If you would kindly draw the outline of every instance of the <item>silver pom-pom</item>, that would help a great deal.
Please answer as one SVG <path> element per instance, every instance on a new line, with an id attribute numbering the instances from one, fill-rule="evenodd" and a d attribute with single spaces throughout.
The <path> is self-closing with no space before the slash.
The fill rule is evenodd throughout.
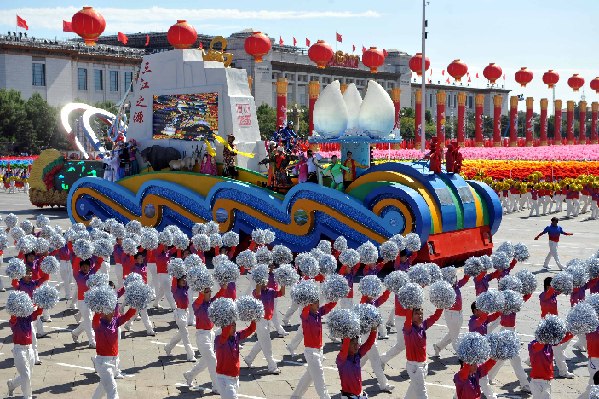
<path id="1" fill-rule="evenodd" d="M 431 276 L 428 267 L 424 264 L 416 264 L 408 269 L 407 273 L 410 281 L 419 285 L 423 287 L 431 284 Z"/>
<path id="2" fill-rule="evenodd" d="M 357 313 L 349 309 L 336 308 L 331 311 L 327 319 L 327 324 L 329 328 L 331 337 L 339 339 L 360 337 L 360 319 Z"/>
<path id="3" fill-rule="evenodd" d="M 188 269 L 186 279 L 190 289 L 201 293 L 207 288 L 211 288 L 213 284 L 213 281 L 212 277 L 206 268 L 200 267 L 192 267 Z"/>
<path id="4" fill-rule="evenodd" d="M 173 244 L 176 248 L 180 250 L 184 250 L 188 248 L 189 244 L 189 240 L 187 236 L 183 233 L 178 233 L 180 234 L 173 235 Z"/>
<path id="5" fill-rule="evenodd" d="M 319 302 L 319 288 L 317 283 L 311 280 L 303 280 L 291 287 L 291 298 L 293 302 L 301 306 L 306 306 L 310 304 Z"/>
<path id="6" fill-rule="evenodd" d="M 209 221 L 209 222 L 205 224 L 206 228 L 206 234 L 210 236 L 212 234 L 216 234 L 220 233 L 220 226 L 217 222 L 213 221 Z"/>
<path id="7" fill-rule="evenodd" d="M 457 274 L 457 269 L 453 266 L 446 266 L 441 269 L 442 277 L 443 280 L 447 282 L 452 286 L 456 284 L 458 279 Z"/>
<path id="8" fill-rule="evenodd" d="M 114 246 L 112 242 L 108 240 L 102 239 L 94 242 L 94 255 L 95 255 L 102 258 L 106 260 L 109 260 L 114 250 Z"/>
<path id="9" fill-rule="evenodd" d="M 125 254 L 133 256 L 133 255 L 137 254 L 138 250 L 138 244 L 131 238 L 124 238 L 122 242 L 122 247 L 123 251 Z"/>
<path id="10" fill-rule="evenodd" d="M 138 273 L 132 272 L 127 275 L 124 279 L 123 283 L 125 287 L 126 287 L 131 284 L 136 283 L 143 283 L 143 277 Z"/>
<path id="11" fill-rule="evenodd" d="M 269 269 L 268 265 L 264 264 L 259 264 L 253 268 L 252 271 L 252 280 L 257 284 L 261 285 L 265 285 L 268 283 L 269 275 Z"/>
<path id="12" fill-rule="evenodd" d="M 412 283 L 406 283 L 397 293 L 397 298 L 400 303 L 405 309 L 409 309 L 422 308 L 424 303 L 424 293 L 422 288 L 418 284 Z"/>
<path id="13" fill-rule="evenodd" d="M 20 252 L 26 254 L 34 251 L 37 243 L 37 241 L 35 237 L 31 235 L 26 235 L 18 239 L 15 245 L 16 249 Z"/>
<path id="14" fill-rule="evenodd" d="M 522 285 L 522 291 L 521 291 L 523 295 L 528 295 L 534 293 L 537 287 L 537 281 L 536 277 L 533 273 L 526 269 L 522 269 L 515 273 L 515 277 L 516 277 L 521 281 Z"/>
<path id="15" fill-rule="evenodd" d="M 187 271 L 184 261 L 180 258 L 170 258 L 170 259 L 167 265 L 167 271 L 170 276 L 179 279 L 186 275 Z"/>
<path id="16" fill-rule="evenodd" d="M 102 286 L 108 286 L 109 280 L 109 275 L 105 273 L 96 273 L 90 275 L 86 283 L 89 288 L 97 287 Z"/>
<path id="17" fill-rule="evenodd" d="M 514 245 L 514 253 L 513 257 L 519 262 L 523 262 L 527 260 L 530 256 L 528 248 L 524 243 L 520 242 L 519 242 Z"/>
<path id="18" fill-rule="evenodd" d="M 443 279 L 443 275 L 441 271 L 441 269 L 437 264 L 433 263 L 424 263 L 424 264 L 428 271 L 431 278 L 431 283 L 438 281 L 440 281 Z"/>
<path id="19" fill-rule="evenodd" d="M 369 276 L 364 276 L 361 280 L 359 284 L 359 290 L 362 294 L 371 298 L 378 298 L 382 294 L 383 290 L 383 285 L 381 281 L 377 276 L 373 275 L 367 275 Z"/>
<path id="20" fill-rule="evenodd" d="M 6 273 L 10 279 L 14 280 L 18 280 L 22 278 L 22 277 L 26 275 L 26 264 L 20 259 L 16 257 L 12 257 L 8 262 L 8 266 L 6 268 Z"/>
<path id="21" fill-rule="evenodd" d="M 95 313 L 109 314 L 114 312 L 117 304 L 117 296 L 114 290 L 107 285 L 92 288 L 85 293 L 84 299 L 90 310 Z"/>
<path id="22" fill-rule="evenodd" d="M 586 297 L 584 302 L 592 306 L 595 310 L 599 317 L 599 294 L 592 294 Z"/>
<path id="23" fill-rule="evenodd" d="M 493 266 L 496 270 L 505 270 L 509 268 L 510 266 L 511 258 L 504 252 L 495 252 L 491 257 L 491 259 Z"/>
<path id="24" fill-rule="evenodd" d="M 165 246 L 165 247 L 169 247 L 173 245 L 173 238 L 171 234 L 167 231 L 163 231 L 158 233 L 158 237 L 159 243 Z"/>
<path id="25" fill-rule="evenodd" d="M 6 234 L 0 233 L 0 250 L 4 251 L 5 250 L 9 247 L 10 243 L 8 238 Z"/>
<path id="26" fill-rule="evenodd" d="M 97 217 L 95 216 L 90 220 L 89 227 L 96 229 L 104 229 L 104 223 Z"/>
<path id="27" fill-rule="evenodd" d="M 235 323 L 238 317 L 237 307 L 235 306 L 235 302 L 229 298 L 218 298 L 212 302 L 208 309 L 208 316 L 211 321 L 217 326 L 221 328 Z"/>
<path id="28" fill-rule="evenodd" d="M 515 248 L 513 244 L 509 241 L 504 241 L 506 242 L 503 242 L 497 247 L 496 252 L 501 252 L 505 253 L 510 260 L 514 258 L 515 250 Z"/>
<path id="29" fill-rule="evenodd" d="M 320 271 L 321 274 L 326 275 L 332 274 L 336 273 L 337 269 L 337 260 L 333 255 L 327 254 L 323 254 L 318 260 Z"/>
<path id="30" fill-rule="evenodd" d="M 492 269 L 493 267 L 493 261 L 490 256 L 486 255 L 483 255 L 479 257 L 479 259 L 482 265 L 483 269 L 487 271 Z"/>
<path id="31" fill-rule="evenodd" d="M 47 274 L 53 274 L 58 273 L 60 267 L 60 263 L 58 259 L 54 256 L 46 256 L 42 261 L 40 267 L 43 272 Z"/>
<path id="32" fill-rule="evenodd" d="M 592 257 L 592 258 L 587 259 L 586 263 L 589 274 L 589 278 L 592 279 L 599 278 L 599 258 Z"/>
<path id="33" fill-rule="evenodd" d="M 18 217 L 13 213 L 11 213 L 4 217 L 4 221 L 7 227 L 10 229 L 14 228 L 17 225 L 18 221 Z"/>
<path id="34" fill-rule="evenodd" d="M 50 246 L 49 241 L 41 237 L 37 237 L 36 239 L 35 237 L 35 247 L 34 251 L 38 254 L 43 254 L 48 253 L 50 249 Z"/>
<path id="35" fill-rule="evenodd" d="M 334 242 L 333 247 L 336 251 L 341 252 L 342 252 L 349 248 L 348 247 L 347 239 L 345 237 L 341 236 L 340 236 L 336 238 Z"/>
<path id="36" fill-rule="evenodd" d="M 271 251 L 265 246 L 264 246 L 257 249 L 255 254 L 257 263 L 261 264 L 265 264 L 269 265 L 273 263 L 273 255 Z"/>
<path id="37" fill-rule="evenodd" d="M 429 292 L 429 298 L 434 307 L 438 309 L 448 309 L 452 307 L 455 303 L 456 299 L 456 294 L 451 284 L 445 281 L 441 280 L 431 284 Z"/>
<path id="38" fill-rule="evenodd" d="M 129 306 L 136 309 L 147 309 L 153 300 L 155 295 L 153 289 L 148 285 L 141 282 L 135 282 L 125 287 L 124 302 L 125 306 Z"/>
<path id="39" fill-rule="evenodd" d="M 173 236 L 181 234 L 183 234 L 182 230 L 179 227 L 175 225 L 169 225 L 164 228 L 164 231 L 166 231 Z"/>
<path id="40" fill-rule="evenodd" d="M 94 250 L 94 246 L 89 240 L 77 239 L 73 244 L 73 251 L 74 255 L 83 260 L 90 259 L 93 255 Z"/>
<path id="41" fill-rule="evenodd" d="M 324 299 L 328 302 L 337 302 L 339 299 L 347 297 L 350 290 L 347 280 L 343 276 L 336 274 L 331 274 L 326 276 L 325 281 L 321 285 L 323 295 Z"/>
<path id="42" fill-rule="evenodd" d="M 567 329 L 573 334 L 586 334 L 595 331 L 599 325 L 599 319 L 595 310 L 589 303 L 581 302 L 572 307 L 566 318 Z"/>
<path id="43" fill-rule="evenodd" d="M 223 241 L 222 236 L 218 233 L 214 233 L 209 236 L 211 248 L 221 247 L 223 245 Z"/>
<path id="44" fill-rule="evenodd" d="M 22 228 L 18 227 L 11 227 L 9 231 L 10 236 L 12 237 L 14 241 L 18 241 L 18 240 L 26 235 L 25 231 Z"/>
<path id="45" fill-rule="evenodd" d="M 504 314 L 511 314 L 518 313 L 521 309 L 524 303 L 521 293 L 509 289 L 507 290 L 501 291 L 503 295 L 504 299 L 504 306 L 502 312 Z"/>
<path id="46" fill-rule="evenodd" d="M 34 309 L 32 300 L 26 292 L 20 291 L 11 291 L 8 296 L 7 303 L 5 308 L 8 313 L 12 316 L 21 317 L 28 317 L 33 313 Z"/>
<path id="47" fill-rule="evenodd" d="M 114 218 L 109 218 L 105 220 L 103 224 L 103 230 L 110 232 L 111 229 L 114 224 L 118 223 L 118 221 Z"/>
<path id="48" fill-rule="evenodd" d="M 387 289 L 395 293 L 396 293 L 405 285 L 410 282 L 408 275 L 405 272 L 397 270 L 399 271 L 394 271 L 390 273 L 385 277 L 383 282 Z"/>
<path id="49" fill-rule="evenodd" d="M 45 226 L 49 225 L 50 221 L 48 217 L 42 214 L 36 216 L 36 224 L 38 228 L 42 228 Z"/>
<path id="50" fill-rule="evenodd" d="M 369 333 L 372 329 L 377 328 L 382 322 L 382 318 L 378 309 L 374 306 L 370 304 L 358 304 L 353 306 L 353 310 L 358 316 L 360 320 L 360 334 L 363 335 Z"/>
<path id="51" fill-rule="evenodd" d="M 231 282 L 235 282 L 239 278 L 240 274 L 238 266 L 234 263 L 230 261 L 225 261 L 215 266 L 214 273 L 214 278 L 220 286 L 225 285 Z"/>
<path id="52" fill-rule="evenodd" d="M 301 253 L 296 256 L 295 264 L 299 269 L 302 273 L 304 275 L 310 278 L 314 278 L 315 276 L 319 274 L 320 270 L 319 263 L 311 254 L 307 253 Z"/>
<path id="53" fill-rule="evenodd" d="M 412 252 L 416 252 L 420 250 L 422 244 L 419 235 L 418 235 L 414 233 L 410 233 L 405 236 L 406 242 L 406 249 Z"/>
<path id="54" fill-rule="evenodd" d="M 460 359 L 467 364 L 480 365 L 484 363 L 489 359 L 491 352 L 491 348 L 487 338 L 479 333 L 477 332 L 472 332 L 464 335 L 460 340 L 458 345 L 457 354 Z"/>
<path id="55" fill-rule="evenodd" d="M 239 245 L 239 234 L 233 231 L 228 231 L 222 235 L 222 240 L 223 246 L 230 247 L 235 247 Z"/>
<path id="56" fill-rule="evenodd" d="M 589 399 L 599 399 L 599 386 L 595 385 L 592 385 L 589 394 Z"/>
<path id="57" fill-rule="evenodd" d="M 264 245 L 265 243 L 265 238 L 266 230 L 257 228 L 251 232 L 252 239 L 256 244 L 260 245 Z"/>
<path id="58" fill-rule="evenodd" d="M 81 240 L 85 240 L 89 241 L 91 240 L 91 236 L 88 231 L 84 230 L 78 230 L 74 232 L 74 236 L 73 241 Z"/>
<path id="59" fill-rule="evenodd" d="M 136 220 L 132 220 L 126 224 L 125 227 L 127 233 L 133 234 L 140 235 L 143 227 L 141 223 Z"/>
<path id="60" fill-rule="evenodd" d="M 554 315 L 548 315 L 540 321 L 536 329 L 535 334 L 535 339 L 539 342 L 544 344 L 555 345 L 559 344 L 564 338 L 568 330 L 564 321 L 558 317 Z"/>
<path id="61" fill-rule="evenodd" d="M 196 254 L 190 254 L 185 258 L 184 263 L 187 269 L 189 269 L 193 267 L 201 267 L 205 268 L 206 266 L 203 260 Z"/>
<path id="62" fill-rule="evenodd" d="M 393 235 L 389 240 L 395 242 L 398 247 L 399 252 L 400 251 L 404 251 L 402 250 L 406 249 L 407 242 L 405 237 L 404 236 L 400 234 L 395 234 L 397 235 Z"/>
<path id="63" fill-rule="evenodd" d="M 48 240 L 49 240 L 50 237 L 56 234 L 57 234 L 53 227 L 52 227 L 49 225 L 45 225 L 41 227 L 41 228 L 39 236 Z"/>
<path id="64" fill-rule="evenodd" d="M 34 226 L 32 222 L 26 219 L 25 218 L 19 225 L 22 230 L 27 234 L 32 234 L 33 232 Z"/>
<path id="65" fill-rule="evenodd" d="M 321 259 L 319 258 L 325 255 L 325 254 L 317 248 L 312 248 L 309 253 L 318 261 Z"/>
<path id="66" fill-rule="evenodd" d="M 50 246 L 51 249 L 54 250 L 62 248 L 66 245 L 66 241 L 65 238 L 58 234 L 51 235 L 48 239 Z"/>
<path id="67" fill-rule="evenodd" d="M 197 234 L 192 237 L 192 242 L 195 248 L 200 251 L 205 252 L 209 251 L 211 249 L 210 242 L 211 244 L 210 238 L 208 235 L 200 233 L 201 234 Z"/>
<path id="68" fill-rule="evenodd" d="M 274 241 L 276 237 L 275 233 L 271 230 L 266 228 L 264 238 L 265 244 L 269 245 L 274 242 Z"/>
<path id="69" fill-rule="evenodd" d="M 564 270 L 572 276 L 573 287 L 577 288 L 583 286 L 587 283 L 588 279 L 588 272 L 586 268 L 582 265 L 573 265 Z"/>
<path id="70" fill-rule="evenodd" d="M 158 232 L 153 228 L 143 228 L 140 235 L 140 246 L 147 250 L 153 250 L 158 248 L 159 242 Z"/>
<path id="71" fill-rule="evenodd" d="M 60 296 L 58 291 L 55 287 L 45 283 L 38 288 L 33 291 L 32 299 L 35 304 L 44 309 L 51 309 L 59 302 Z"/>
<path id="72" fill-rule="evenodd" d="M 317 243 L 317 248 L 325 254 L 329 254 L 328 255 L 332 254 L 332 245 L 331 241 L 327 240 L 320 240 L 318 244 Z"/>
<path id="73" fill-rule="evenodd" d="M 486 313 L 492 313 L 504 310 L 505 304 L 505 298 L 502 292 L 493 289 L 489 289 L 489 290 L 480 294 L 476 299 L 476 308 Z"/>
<path id="74" fill-rule="evenodd" d="M 236 259 L 236 263 L 237 263 L 239 267 L 242 267 L 249 270 L 256 266 L 257 262 L 256 257 L 254 252 L 250 250 L 245 250 L 243 251 L 237 255 Z"/>
<path id="75" fill-rule="evenodd" d="M 573 276 L 565 271 L 560 271 L 552 278 L 551 286 L 560 293 L 564 294 L 569 295 L 573 292 L 574 285 L 573 284 Z"/>
<path id="76" fill-rule="evenodd" d="M 521 293 L 523 288 L 520 279 L 515 276 L 511 276 L 509 275 L 502 278 L 498 281 L 498 290 L 500 291 L 511 290 L 516 292 Z"/>
<path id="77" fill-rule="evenodd" d="M 339 256 L 339 260 L 342 264 L 343 265 L 350 267 L 354 267 L 356 264 L 360 263 L 360 256 L 358 252 L 356 250 L 352 249 L 344 249 Z"/>
<path id="78" fill-rule="evenodd" d="M 360 256 L 360 262 L 364 264 L 372 264 L 377 262 L 378 258 L 378 252 L 376 248 L 369 240 L 358 247 L 357 250 Z"/>
<path id="79" fill-rule="evenodd" d="M 519 355 L 520 349 L 520 340 L 515 332 L 510 330 L 500 330 L 502 331 L 492 332 L 487 335 L 487 338 L 491 349 L 490 356 L 492 359 L 499 360 L 508 360 Z"/>
<path id="80" fill-rule="evenodd" d="M 223 255 L 218 255 L 214 257 L 213 256 L 212 262 L 215 267 L 220 264 L 229 261 L 229 259 L 227 255 L 221 254 Z"/>
<path id="81" fill-rule="evenodd" d="M 293 254 L 291 250 L 287 247 L 283 245 L 275 245 L 272 250 L 272 256 L 274 264 L 278 265 L 291 263 L 293 260 Z"/>
<path id="82" fill-rule="evenodd" d="M 236 299 L 235 304 L 237 309 L 239 320 L 246 322 L 254 321 L 264 317 L 265 313 L 264 307 L 263 303 L 259 300 L 251 296 L 244 295 Z"/>
<path id="83" fill-rule="evenodd" d="M 275 281 L 278 285 L 283 286 L 291 286 L 295 284 L 299 281 L 299 276 L 294 268 L 289 264 L 283 264 L 273 271 Z"/>
<path id="84" fill-rule="evenodd" d="M 206 234 L 206 228 L 205 224 L 201 223 L 194 223 L 194 225 L 192 227 L 192 235 L 201 234 Z"/>
<path id="85" fill-rule="evenodd" d="M 465 261 L 464 268 L 464 273 L 470 277 L 474 277 L 478 275 L 485 270 L 480 258 L 478 257 L 470 257 Z"/>
<path id="86" fill-rule="evenodd" d="M 384 242 L 380 245 L 379 250 L 380 256 L 384 262 L 388 262 L 392 261 L 396 259 L 399 253 L 399 248 L 394 241 L 389 240 L 389 241 Z"/>

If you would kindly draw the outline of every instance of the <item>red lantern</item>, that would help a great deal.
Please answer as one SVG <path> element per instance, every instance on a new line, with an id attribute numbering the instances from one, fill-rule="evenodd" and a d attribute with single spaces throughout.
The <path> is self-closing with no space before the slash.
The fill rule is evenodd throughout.
<path id="1" fill-rule="evenodd" d="M 410 59 L 409 64 L 409 66 L 413 73 L 414 71 L 418 76 L 422 76 L 422 55 L 421 53 L 417 53 Z M 425 62 L 425 71 L 429 69 L 430 65 L 430 61 L 428 57 L 426 57 Z"/>
<path id="2" fill-rule="evenodd" d="M 449 64 L 447 68 L 447 72 L 457 81 L 459 82 L 464 75 L 468 72 L 468 68 L 467 65 L 460 60 L 456 59 Z"/>
<path id="3" fill-rule="evenodd" d="M 572 91 L 578 91 L 584 84 L 584 79 L 577 74 L 574 74 L 573 76 L 569 78 L 567 82 L 569 86 L 574 90 Z"/>
<path id="4" fill-rule="evenodd" d="M 270 39 L 266 35 L 261 32 L 253 32 L 251 36 L 249 36 L 245 39 L 244 46 L 246 53 L 254 57 L 255 62 L 262 62 L 262 57 L 269 53 L 271 47 L 271 43 Z"/>
<path id="5" fill-rule="evenodd" d="M 365 66 L 369 67 L 372 73 L 377 73 L 378 67 L 382 66 L 384 62 L 385 57 L 383 51 L 379 50 L 375 47 L 371 47 L 363 53 L 362 58 L 362 62 Z"/>
<path id="6" fill-rule="evenodd" d="M 195 29 L 185 20 L 177 20 L 177 23 L 171 26 L 168 31 L 167 36 L 168 41 L 174 48 L 179 49 L 185 49 L 189 48 L 194 45 L 197 39 L 197 33 Z"/>
<path id="7" fill-rule="evenodd" d="M 597 77 L 590 81 L 590 85 L 591 89 L 595 90 L 597 94 L 598 93 L 599 95 L 599 77 Z"/>
<path id="8" fill-rule="evenodd" d="M 543 78 L 542 79 L 544 83 L 548 85 L 548 88 L 552 88 L 558 83 L 559 79 L 559 74 L 553 70 L 549 70 L 543 74 Z"/>
<path id="9" fill-rule="evenodd" d="M 85 6 L 82 10 L 73 15 L 71 23 L 73 32 L 77 34 L 83 39 L 85 44 L 89 46 L 94 46 L 96 42 L 106 27 L 106 23 L 102 15 L 92 8 L 94 7 Z"/>
<path id="10" fill-rule="evenodd" d="M 494 63 L 491 63 L 485 67 L 483 71 L 483 75 L 491 84 L 495 84 L 496 80 L 497 80 L 501 77 L 503 73 L 502 68 Z"/>
<path id="11" fill-rule="evenodd" d="M 319 69 L 324 69 L 329 62 L 333 57 L 334 53 L 330 45 L 329 45 L 323 40 L 319 40 L 308 49 L 308 55 L 311 60 L 316 63 Z"/>
<path id="12" fill-rule="evenodd" d="M 533 80 L 533 73 L 526 68 L 527 67 L 522 67 L 520 70 L 515 73 L 515 79 L 517 83 L 521 84 L 522 87 L 524 87 Z"/>

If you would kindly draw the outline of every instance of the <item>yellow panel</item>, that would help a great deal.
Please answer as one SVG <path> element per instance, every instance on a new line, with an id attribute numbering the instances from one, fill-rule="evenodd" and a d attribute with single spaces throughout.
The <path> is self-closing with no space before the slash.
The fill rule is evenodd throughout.
<path id="1" fill-rule="evenodd" d="M 473 196 L 476 209 L 476 227 L 480 227 L 484 225 L 484 215 L 482 206 L 483 206 L 480 200 L 473 187 L 469 186 Z"/>

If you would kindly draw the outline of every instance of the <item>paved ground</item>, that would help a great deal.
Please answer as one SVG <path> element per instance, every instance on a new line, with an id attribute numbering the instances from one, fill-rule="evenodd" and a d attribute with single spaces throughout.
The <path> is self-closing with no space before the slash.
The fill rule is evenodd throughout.
<path id="1" fill-rule="evenodd" d="M 165 356 L 164 345 L 177 330 L 171 315 L 165 311 L 150 310 L 150 316 L 156 325 L 157 337 L 146 337 L 141 321 L 134 322 L 132 333 L 127 333 L 120 347 L 121 367 L 128 376 L 123 380 L 118 380 L 120 396 L 124 398 L 192 398 L 201 396 L 201 391 L 191 391 L 185 384 L 182 374 L 193 365 L 186 362 L 183 348 L 177 348 L 172 359 Z M 94 352 L 82 344 L 75 346 L 68 331 L 76 326 L 72 313 L 62 301 L 52 312 L 52 322 L 46 324 L 50 336 L 39 340 L 40 355 L 44 363 L 33 368 L 33 388 L 35 397 L 90 398 L 99 380 L 95 373 L 90 359 Z M 291 358 L 284 346 L 291 336 L 281 339 L 272 334 L 275 359 L 281 359 L 281 375 L 265 375 L 266 363 L 262 358 L 256 359 L 253 369 L 242 368 L 241 377 L 240 398 L 288 398 L 304 370 L 302 356 Z M 527 212 L 506 216 L 499 232 L 495 238 L 496 243 L 506 240 L 521 241 L 528 245 L 532 256 L 526 264 L 519 264 L 516 268 L 526 267 L 536 273 L 541 285 L 543 278 L 555 272 L 555 264 L 549 272 L 541 270 L 540 266 L 547 251 L 546 238 L 536 242 L 532 239 L 548 222 L 549 217 L 526 218 Z M 586 221 L 584 216 L 577 219 L 563 220 L 561 224 L 566 230 L 574 233 L 574 237 L 565 237 L 560 245 L 560 252 L 563 262 L 573 258 L 590 256 L 599 246 L 599 221 Z M 450 397 L 454 394 L 453 377 L 458 368 L 456 355 L 450 350 L 444 350 L 440 359 L 430 358 L 427 386 L 429 397 Z M 363 369 L 364 385 L 369 395 L 378 399 L 403 397 L 408 386 L 408 376 L 404 370 L 405 356 L 400 356 L 390 362 L 385 370 L 390 382 L 397 386 L 392 395 L 378 392 L 370 364 Z M 553 397 L 574 398 L 585 389 L 588 376 L 585 353 L 569 351 L 569 368 L 577 375 L 573 380 L 558 379 L 553 382 Z M 0 292 L 0 395 L 6 395 L 5 381 L 15 373 L 11 351 L 12 347 L 7 313 L 2 311 L 8 294 Z M 523 344 L 522 357 L 527 356 L 525 345 L 530 341 L 540 313 L 538 300 L 536 294 L 517 317 L 517 324 Z M 0 193 L 0 207 L 3 215 L 11 211 L 23 218 L 33 218 L 42 211 L 32 208 L 26 195 Z M 499 397 L 519 398 L 530 396 L 520 394 L 513 370 L 506 364 L 497 376 L 495 390 Z M 340 386 L 334 362 L 339 346 L 331 343 L 327 337 L 325 341 L 325 377 L 331 394 L 338 398 Z M 432 344 L 439 341 L 446 330 L 443 317 L 428 333 L 429 356 L 433 355 Z M 66 227 L 69 223 L 64 211 L 46 209 L 42 212 L 49 216 L 53 222 Z M 465 310 L 474 298 L 473 284 L 469 284 L 463 291 Z M 396 341 L 396 334 L 393 328 L 389 340 L 378 342 L 382 353 Z M 565 315 L 569 304 L 567 297 L 559 297 L 560 314 Z M 208 387 L 209 375 L 203 371 L 195 382 Z M 252 337 L 241 351 L 242 356 L 247 354 L 256 337 Z M 296 331 L 299 320 L 296 313 L 289 331 Z M 384 315 L 391 311 L 392 301 L 388 301 L 382 308 Z M 247 280 L 241 278 L 239 291 L 245 292 Z M 288 295 L 278 310 L 284 312 L 289 302 Z M 311 388 L 305 397 L 316 398 L 315 391 Z M 9 250 L 4 259 L 14 255 L 14 251 Z M 424 312 L 429 315 L 433 309 L 429 306 Z M 9 284 L 7 277 L 2 275 L 5 285 Z M 194 331 L 189 329 L 193 341 Z M 469 312 L 465 311 L 465 317 L 469 317 Z"/>

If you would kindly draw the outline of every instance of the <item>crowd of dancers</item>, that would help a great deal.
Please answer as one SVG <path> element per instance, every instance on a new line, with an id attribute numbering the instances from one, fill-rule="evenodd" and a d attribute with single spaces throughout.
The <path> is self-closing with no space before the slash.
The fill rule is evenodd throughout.
<path id="1" fill-rule="evenodd" d="M 115 220 L 92 220 L 89 225 L 75 224 L 65 231 L 50 224 L 46 216 L 20 222 L 14 214 L 5 216 L 6 233 L 0 234 L 0 250 L 5 251 L 14 244 L 17 256 L 8 260 L 5 273 L 12 279 L 6 310 L 10 313 L 16 377 L 7 381 L 9 396 L 19 387 L 25 398 L 31 398 L 34 367 L 44 360 L 38 355 L 37 338 L 46 334 L 43 322 L 49 322 L 51 308 L 61 299 L 76 311 L 77 326 L 71 333 L 74 344 L 82 344 L 82 335 L 90 350 L 94 350 L 93 366 L 101 380 L 92 397 L 118 398 L 117 380 L 124 377 L 119 366 L 119 340 L 134 320 L 141 319 L 148 336 L 156 335 L 147 308 L 170 307 L 178 330 L 163 350 L 170 357 L 180 341 L 192 366 L 182 377 L 190 387 L 205 369 L 213 392 L 224 398 L 238 398 L 241 342 L 255 333 L 257 340 L 243 359 L 249 369 L 260 352 L 267 359 L 267 373 L 282 373 L 272 353 L 271 328 L 283 338 L 293 315 L 299 312 L 300 326 L 286 347 L 292 357 L 302 342 L 307 368 L 294 389 L 292 398 L 303 398 L 312 383 L 319 398 L 330 398 L 323 370 L 323 322 L 328 326 L 330 340 L 339 344 L 336 361 L 343 399 L 367 398 L 362 382 L 362 366 L 370 361 L 379 391 L 390 392 L 396 388 L 386 379 L 385 364 L 404 352 L 409 380 L 405 398 L 427 398 L 426 378 L 428 373 L 427 330 L 444 315 L 448 330 L 440 341 L 433 344 L 434 358 L 454 356 L 446 349 L 451 347 L 461 361 L 454 376 L 455 398 L 496 398 L 492 385 L 497 372 L 509 361 L 522 391 L 532 393 L 533 398 L 550 398 L 554 359 L 561 378 L 575 378 L 568 368 L 564 352 L 573 337 L 577 337 L 574 347 L 589 354 L 589 386 L 578 398 L 599 398 L 597 366 L 599 362 L 599 253 L 569 262 L 560 272 L 543 280 L 542 292 L 534 299 L 537 286 L 536 276 L 525 268 L 512 273 L 517 263 L 529 259 L 528 248 L 523 244 L 502 243 L 491 256 L 471 257 L 461 270 L 451 266 L 442 268 L 432 263 L 413 264 L 421 244 L 417 234 L 397 235 L 377 247 L 369 242 L 351 250 L 342 236 L 333 242 L 323 240 L 310 252 L 294 254 L 284 245 L 276 245 L 274 232 L 257 229 L 245 239 L 233 232 L 220 233 L 218 223 L 194 224 L 191 239 L 174 225 L 160 233 L 133 220 L 125 225 Z M 517 314 L 530 300 L 538 300 L 541 307 L 540 322 L 522 360 L 516 328 Z M 462 292 L 470 279 L 474 284 L 477 300 L 469 305 L 462 304 Z M 559 318 L 557 302 L 560 296 L 568 296 L 572 307 L 565 321 Z M 566 234 L 555 222 L 535 238 L 547 233 L 551 244 Z M 382 354 L 377 342 L 396 329 L 396 343 Z M 430 316 L 424 316 L 424 288 L 435 310 Z M 394 296 L 393 312 L 383 316 L 379 307 Z M 192 348 L 188 326 L 194 326 L 199 359 Z M 248 279 L 248 292 L 238 293 L 239 279 Z M 288 309 L 281 309 L 281 297 L 288 295 L 293 299 Z M 60 277 L 56 287 L 49 282 L 51 273 Z M 469 334 L 460 333 L 466 318 Z M 386 265 L 392 272 L 379 279 Z M 470 307 L 470 316 L 465 316 L 463 306 Z M 238 321 L 249 326 L 238 331 Z M 523 362 L 530 366 L 528 374 L 524 369 Z M 489 287 L 497 279 L 497 289 Z"/>

